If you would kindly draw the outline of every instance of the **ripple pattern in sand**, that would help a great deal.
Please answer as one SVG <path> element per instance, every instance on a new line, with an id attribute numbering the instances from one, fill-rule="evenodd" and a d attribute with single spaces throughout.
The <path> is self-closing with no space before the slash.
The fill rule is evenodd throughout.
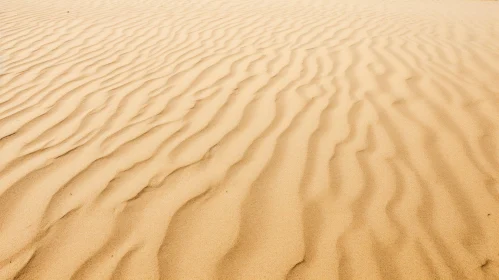
<path id="1" fill-rule="evenodd" d="M 154 0 L 22 1 L 0 0 L 0 279 L 499 279 L 499 36 L 499 3 L 475 1 L 452 3 L 448 1 L 382 0 L 164 1 Z"/>

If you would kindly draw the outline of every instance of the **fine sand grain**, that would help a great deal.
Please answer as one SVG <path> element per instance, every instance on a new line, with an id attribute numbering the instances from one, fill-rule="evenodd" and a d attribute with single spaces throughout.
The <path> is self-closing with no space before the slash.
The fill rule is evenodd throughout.
<path id="1" fill-rule="evenodd" d="M 257 279 L 499 279 L 499 1 L 423 0 L 0 0 L 0 280 L 132 279 Z"/>

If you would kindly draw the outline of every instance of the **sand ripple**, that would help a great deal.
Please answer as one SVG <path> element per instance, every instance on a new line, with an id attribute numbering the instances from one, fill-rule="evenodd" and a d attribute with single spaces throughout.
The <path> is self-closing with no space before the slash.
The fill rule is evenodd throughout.
<path id="1" fill-rule="evenodd" d="M 0 0 L 0 279 L 480 279 L 499 279 L 499 19 L 499 2 L 490 1 L 386 0 L 196 1 L 144 0 L 26 1 Z"/>

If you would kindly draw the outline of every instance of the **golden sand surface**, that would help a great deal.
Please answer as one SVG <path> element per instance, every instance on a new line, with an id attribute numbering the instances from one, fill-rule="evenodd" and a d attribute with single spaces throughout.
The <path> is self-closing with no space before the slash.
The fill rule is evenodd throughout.
<path id="1" fill-rule="evenodd" d="M 0 280 L 132 279 L 257 279 L 499 279 L 499 1 L 427 0 L 0 0 Z"/>

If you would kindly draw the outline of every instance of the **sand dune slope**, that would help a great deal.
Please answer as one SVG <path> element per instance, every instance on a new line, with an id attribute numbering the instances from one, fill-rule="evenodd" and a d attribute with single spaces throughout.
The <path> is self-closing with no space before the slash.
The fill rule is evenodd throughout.
<path id="1" fill-rule="evenodd" d="M 499 3 L 494 1 L 380 0 L 209 0 L 78 0 L 0 0 L 0 279 L 499 279 L 499 19 Z"/>

